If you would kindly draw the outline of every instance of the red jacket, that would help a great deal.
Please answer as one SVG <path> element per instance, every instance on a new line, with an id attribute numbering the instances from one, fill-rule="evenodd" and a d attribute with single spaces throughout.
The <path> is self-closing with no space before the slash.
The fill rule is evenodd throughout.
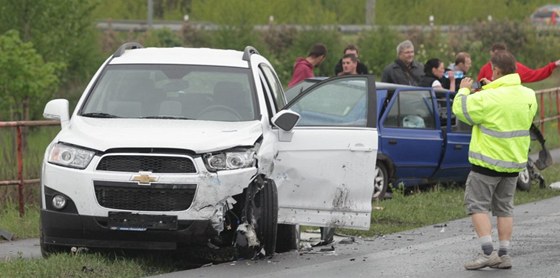
<path id="1" fill-rule="evenodd" d="M 551 75 L 553 71 L 556 67 L 555 62 L 550 62 L 545 66 L 541 68 L 537 69 L 532 69 L 524 65 L 519 62 L 516 62 L 517 70 L 516 72 L 520 75 L 522 83 L 527 83 L 540 81 L 547 78 Z M 480 70 L 477 80 L 479 81 L 483 78 L 487 78 L 488 80 L 492 81 L 492 74 L 491 63 L 489 62 L 483 66 Z"/>
<path id="2" fill-rule="evenodd" d="M 298 57 L 295 62 L 294 66 L 292 78 L 288 85 L 289 88 L 295 85 L 301 81 L 307 78 L 314 77 L 313 69 L 313 65 L 304 58 L 302 57 Z"/>

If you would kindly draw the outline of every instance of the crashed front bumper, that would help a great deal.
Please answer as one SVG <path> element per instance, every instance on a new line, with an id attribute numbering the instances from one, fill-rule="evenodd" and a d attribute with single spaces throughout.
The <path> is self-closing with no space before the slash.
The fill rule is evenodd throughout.
<path id="1" fill-rule="evenodd" d="M 198 221 L 178 221 L 178 230 L 156 230 L 134 231 L 112 230 L 108 225 L 108 217 L 82 216 L 84 215 L 62 213 L 53 211 L 41 210 L 41 227 L 43 243 L 47 245 L 51 245 L 72 247 L 109 248 L 136 249 L 169 250 L 174 250 L 178 248 L 182 245 L 205 245 L 209 238 L 218 234 L 213 228 L 210 221 L 196 220 Z"/>
<path id="2" fill-rule="evenodd" d="M 43 165 L 42 182 L 43 186 L 41 219 L 42 231 L 45 243 L 73 246 L 161 249 L 174 249 L 177 243 L 193 244 L 206 243 L 207 239 L 218 234 L 223 227 L 225 210 L 236 202 L 232 197 L 241 193 L 250 184 L 257 174 L 257 169 L 253 167 L 227 171 L 209 172 L 205 170 L 204 163 L 200 157 L 192 158 L 198 171 L 195 173 L 155 173 L 150 175 L 158 186 L 177 187 L 182 184 L 194 187 L 194 196 L 189 207 L 181 210 L 159 210 L 127 209 L 102 206 L 99 197 L 99 184 L 106 186 L 114 185 L 119 186 L 126 185 L 127 190 L 141 190 L 149 192 L 153 185 L 141 185 L 131 180 L 139 173 L 104 171 L 97 171 L 93 165 L 97 165 L 99 158 L 95 157 L 86 169 L 80 170 L 59 166 L 47 163 Z M 177 227 L 169 230 L 126 228 L 117 228 L 107 224 L 111 213 L 121 212 L 142 216 L 168 216 L 176 219 Z M 69 206 L 62 210 L 57 210 L 51 205 L 52 197 L 57 194 L 63 194 L 68 200 Z M 154 195 L 159 190 L 154 189 Z"/>

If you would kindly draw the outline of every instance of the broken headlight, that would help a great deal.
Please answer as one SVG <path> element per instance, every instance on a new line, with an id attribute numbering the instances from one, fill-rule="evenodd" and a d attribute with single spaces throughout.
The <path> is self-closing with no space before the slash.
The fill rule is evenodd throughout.
<path id="1" fill-rule="evenodd" d="M 245 150 L 235 150 L 216 153 L 211 153 L 203 155 L 203 158 L 206 166 L 210 171 L 225 170 L 230 170 L 250 167 L 254 166 L 255 162 L 255 158 L 254 157 L 255 153 L 253 149 L 247 149 Z"/>
<path id="2" fill-rule="evenodd" d="M 50 150 L 48 157 L 48 162 L 59 165 L 73 168 L 82 169 L 86 168 L 96 153 L 93 151 L 77 147 L 60 143 L 56 143 Z"/>

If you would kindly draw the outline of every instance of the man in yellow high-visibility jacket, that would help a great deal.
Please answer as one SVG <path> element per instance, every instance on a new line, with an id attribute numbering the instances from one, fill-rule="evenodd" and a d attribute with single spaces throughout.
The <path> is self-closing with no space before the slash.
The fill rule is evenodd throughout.
<path id="1" fill-rule="evenodd" d="M 473 80 L 465 77 L 461 82 L 460 88 L 454 99 L 453 112 L 459 120 L 473 126 L 469 150 L 469 161 L 473 166 L 467 179 L 464 199 L 467 212 L 470 216 L 483 251 L 478 257 L 464 265 L 467 270 L 479 269 L 484 267 L 511 268 L 511 258 L 508 253 L 513 227 L 513 199 L 519 172 L 526 167 L 530 138 L 529 129 L 538 108 L 534 91 L 521 85 L 520 77 L 516 72 L 516 61 L 513 55 L 506 51 L 501 51 L 492 57 L 493 82 L 484 86 L 481 91 L 471 94 L 470 90 Z M 494 251 L 491 233 L 492 227 L 489 210 L 497 217 L 499 244 L 498 252 Z"/>

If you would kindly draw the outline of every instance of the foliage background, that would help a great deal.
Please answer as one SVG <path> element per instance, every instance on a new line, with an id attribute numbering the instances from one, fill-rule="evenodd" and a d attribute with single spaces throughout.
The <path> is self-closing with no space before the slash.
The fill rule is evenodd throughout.
<path id="1" fill-rule="evenodd" d="M 40 78 L 28 77 L 16 86 L 7 81 L 10 77 L 0 77 L 0 120 L 40 119 L 45 102 L 56 97 L 68 98 L 73 106 L 93 74 L 104 60 L 125 41 L 138 41 L 146 46 L 176 46 L 242 49 L 247 45 L 253 45 L 271 61 L 285 85 L 289 82 L 295 57 L 305 56 L 310 46 L 317 42 L 323 42 L 329 49 L 327 60 L 315 71 L 315 75 L 330 76 L 345 46 L 350 43 L 358 44 L 361 52 L 360 58 L 374 74 L 379 76 L 383 68 L 395 59 L 395 46 L 404 39 L 412 39 L 417 51 L 416 59 L 421 62 L 436 56 L 451 64 L 456 52 L 465 51 L 471 53 L 474 62 L 470 75 L 476 75 L 479 69 L 489 58 L 488 50 L 493 42 L 505 42 L 520 61 L 531 67 L 539 67 L 559 58 L 555 48 L 559 41 L 560 29 L 540 31 L 529 23 L 529 16 L 537 7 L 547 4 L 547 0 L 440 1 L 430 0 L 376 0 L 372 18 L 375 24 L 370 30 L 351 34 L 339 32 L 338 25 L 363 25 L 366 20 L 366 0 L 153 0 L 153 18 L 155 22 L 163 20 L 182 22 L 184 26 L 178 32 L 167 29 L 152 29 L 145 32 L 106 30 L 95 28 L 98 21 L 130 20 L 140 23 L 146 23 L 148 0 L 40 0 L 0 0 L 0 36 L 6 36 L 11 29 L 17 31 L 21 42 L 32 47 L 38 56 L 31 65 L 41 72 L 44 64 L 53 65 L 56 87 L 35 85 L 40 93 L 24 92 L 24 84 L 41 83 Z M 24 113 L 17 94 L 32 96 L 29 115 Z M 22 60 L 29 59 L 20 53 L 3 50 L 0 55 Z M 15 71 L 17 63 L 7 62 L 0 65 L 0 72 Z M 203 23 L 217 28 L 213 31 L 206 31 L 195 27 Z M 429 15 L 435 16 L 434 28 L 427 28 Z M 407 31 L 400 31 L 397 26 L 408 26 Z M 548 80 L 547 86 L 557 86 L 556 82 Z M 452 26 L 450 31 L 445 31 L 448 25 Z M 185 15 L 190 19 L 183 23 Z"/>

